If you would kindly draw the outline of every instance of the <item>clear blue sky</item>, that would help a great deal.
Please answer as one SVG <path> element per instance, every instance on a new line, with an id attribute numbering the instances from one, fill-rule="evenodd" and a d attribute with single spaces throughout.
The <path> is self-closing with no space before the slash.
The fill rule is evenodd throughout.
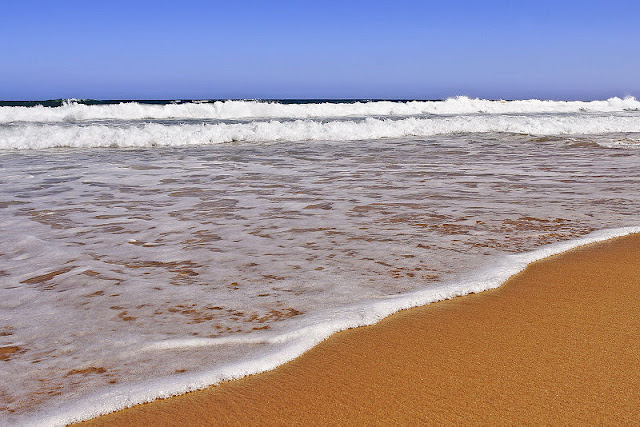
<path id="1" fill-rule="evenodd" d="M 480 0 L 390 1 L 255 1 L 69 0 L 63 1 L 4 0 L 0 9 L 0 99 L 13 100 L 65 98 L 130 99 L 219 98 L 437 98 L 459 95 L 490 98 L 591 99 L 630 95 L 640 97 L 640 1 L 605 0 L 505 1 Z"/>

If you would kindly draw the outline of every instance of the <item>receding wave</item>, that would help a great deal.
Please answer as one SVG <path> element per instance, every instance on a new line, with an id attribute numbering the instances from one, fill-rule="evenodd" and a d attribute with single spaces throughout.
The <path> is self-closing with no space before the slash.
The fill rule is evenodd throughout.
<path id="1" fill-rule="evenodd" d="M 251 122 L 247 123 L 179 124 L 141 123 L 126 125 L 92 124 L 88 125 L 74 124 L 13 124 L 0 126 L 0 149 L 42 149 L 60 147 L 84 148 L 103 147 L 137 147 L 202 145 L 235 142 L 320 141 L 348 141 L 387 138 L 416 138 L 455 133 L 479 133 L 496 132 L 538 135 L 580 135 L 615 133 L 640 133 L 640 121 L 634 116 L 596 116 L 574 115 L 562 116 L 540 115 L 525 116 L 503 115 L 477 115 L 423 118 L 339 120 L 328 121 L 308 120 Z M 640 141 L 630 140 L 625 145 L 639 145 Z"/>
<path id="2" fill-rule="evenodd" d="M 531 252 L 508 256 L 499 261 L 493 268 L 477 272 L 477 276 L 468 280 L 380 300 L 366 305 L 352 306 L 327 320 L 303 327 L 275 340 L 284 343 L 282 347 L 274 349 L 258 359 L 243 360 L 214 369 L 181 377 L 167 378 L 120 386 L 112 386 L 109 390 L 83 396 L 82 400 L 72 401 L 66 405 L 26 416 L 10 419 L 14 424 L 45 425 L 64 425 L 82 421 L 128 407 L 205 388 L 211 385 L 271 370 L 297 357 L 338 331 L 373 324 L 398 311 L 452 298 L 497 288 L 510 277 L 525 269 L 532 262 L 585 245 L 639 232 L 640 227 L 624 227 L 599 231 L 575 240 L 556 243 Z M 196 338 L 177 342 L 161 342 L 146 349 L 187 348 L 214 344 L 217 340 Z"/>
<path id="3" fill-rule="evenodd" d="M 288 104 L 275 102 L 253 101 L 241 101 L 189 102 L 177 104 L 149 104 L 134 102 L 125 102 L 117 104 L 93 105 L 70 100 L 57 107 L 35 106 L 8 106 L 0 107 L 0 123 L 25 122 L 71 122 L 95 120 L 209 119 L 229 120 L 238 119 L 269 118 L 277 119 L 282 118 L 294 119 L 348 117 L 379 117 L 468 114 L 480 113 L 499 114 L 568 113 L 577 112 L 613 112 L 633 110 L 640 110 L 640 102 L 633 97 L 617 98 L 595 101 L 560 101 L 538 100 L 495 101 L 461 96 L 440 101 L 382 101 L 339 103 L 328 102 L 320 103 Z"/>

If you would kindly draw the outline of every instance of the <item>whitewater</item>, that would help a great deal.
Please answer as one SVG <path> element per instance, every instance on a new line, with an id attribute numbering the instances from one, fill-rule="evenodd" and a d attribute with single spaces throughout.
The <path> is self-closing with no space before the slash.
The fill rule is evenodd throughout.
<path id="1" fill-rule="evenodd" d="M 155 103 L 68 100 L 57 105 L 0 105 L 0 222 L 3 232 L 0 251 L 0 424 L 62 425 L 162 397 L 175 395 L 273 368 L 297 356 L 341 329 L 371 324 L 399 310 L 496 287 L 535 260 L 585 244 L 640 231 L 640 102 L 630 97 L 598 101 L 488 100 L 460 97 L 439 101 L 190 101 Z"/>
<path id="2" fill-rule="evenodd" d="M 286 104 L 252 101 L 228 101 L 151 105 L 132 102 L 102 105 L 88 105 L 71 100 L 56 108 L 0 106 L 0 149 L 39 149 L 61 147 L 89 148 L 94 147 L 140 147 L 197 145 L 236 142 L 262 142 L 312 140 L 348 141 L 385 138 L 422 137 L 454 133 L 489 132 L 502 132 L 544 135 L 573 135 L 602 133 L 640 132 L 640 123 L 637 119 L 640 103 L 634 98 L 614 98 L 604 101 L 491 101 L 459 97 L 443 101 L 373 102 L 302 104 Z"/>

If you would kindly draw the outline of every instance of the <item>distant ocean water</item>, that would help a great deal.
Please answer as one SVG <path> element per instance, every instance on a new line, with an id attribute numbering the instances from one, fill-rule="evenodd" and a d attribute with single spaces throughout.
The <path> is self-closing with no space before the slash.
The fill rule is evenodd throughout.
<path id="1" fill-rule="evenodd" d="M 59 100 L 46 103 L 0 103 L 0 222 L 3 233 L 0 252 L 0 423 L 60 424 L 89 417 L 155 398 L 169 396 L 274 367 L 295 357 L 339 329 L 372 323 L 400 309 L 494 287 L 533 260 L 591 241 L 640 231 L 640 102 L 632 98 L 591 101 L 493 101 L 461 97 L 438 101 L 103 101 Z"/>

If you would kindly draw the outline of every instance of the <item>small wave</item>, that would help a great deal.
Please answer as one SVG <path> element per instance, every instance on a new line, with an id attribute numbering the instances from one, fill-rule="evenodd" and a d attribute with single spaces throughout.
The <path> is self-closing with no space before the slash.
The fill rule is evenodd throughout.
<path id="1" fill-rule="evenodd" d="M 640 227 L 627 227 L 597 231 L 581 238 L 549 245 L 530 252 L 506 256 L 499 262 L 484 271 L 478 271 L 467 280 L 407 294 L 399 295 L 369 304 L 344 308 L 335 316 L 328 316 L 322 321 L 306 326 L 287 335 L 297 335 L 298 340 L 283 339 L 286 344 L 255 359 L 247 359 L 222 366 L 214 370 L 120 386 L 115 386 L 105 391 L 86 396 L 65 406 L 52 408 L 45 412 L 10 419 L 10 423 L 25 425 L 64 425 L 85 420 L 135 405 L 200 389 L 226 381 L 271 370 L 297 357 L 338 331 L 373 324 L 398 311 L 499 287 L 507 280 L 534 262 L 585 245 L 640 232 Z M 192 346 L 194 341 L 167 342 L 165 349 L 174 349 Z M 163 348 L 158 342 L 157 349 Z"/>
<path id="2" fill-rule="evenodd" d="M 440 101 L 364 101 L 335 103 L 331 102 L 313 103 L 283 103 L 275 102 L 235 100 L 208 102 L 195 102 L 154 104 L 135 102 L 127 102 L 97 105 L 92 102 L 80 102 L 76 100 L 67 100 L 54 107 L 41 105 L 28 106 L 0 106 L 0 123 L 29 122 L 75 122 L 95 120 L 207 119 L 224 120 L 264 118 L 279 119 L 283 118 L 296 119 L 349 117 L 384 117 L 471 114 L 477 113 L 492 114 L 578 113 L 583 112 L 612 112 L 640 110 L 640 102 L 633 97 L 617 98 L 595 101 L 554 101 L 533 99 L 529 100 L 498 101 L 472 98 L 461 96 Z"/>
<path id="3" fill-rule="evenodd" d="M 417 138 L 456 133 L 478 133 L 497 132 L 536 135 L 582 135 L 616 133 L 640 133 L 640 121 L 634 116 L 554 116 L 546 115 L 524 116 L 502 115 L 495 116 L 480 115 L 425 118 L 340 120 L 328 121 L 305 120 L 252 122 L 248 123 L 186 124 L 161 124 L 157 123 L 130 125 L 93 124 L 89 125 L 37 124 L 0 125 L 0 149 L 18 150 L 25 149 L 43 149 L 60 147 L 81 148 L 94 148 L 101 147 L 126 148 L 164 146 L 188 146 L 238 142 L 319 141 L 348 141 L 387 138 Z M 632 142 L 627 145 L 640 144 Z"/>

